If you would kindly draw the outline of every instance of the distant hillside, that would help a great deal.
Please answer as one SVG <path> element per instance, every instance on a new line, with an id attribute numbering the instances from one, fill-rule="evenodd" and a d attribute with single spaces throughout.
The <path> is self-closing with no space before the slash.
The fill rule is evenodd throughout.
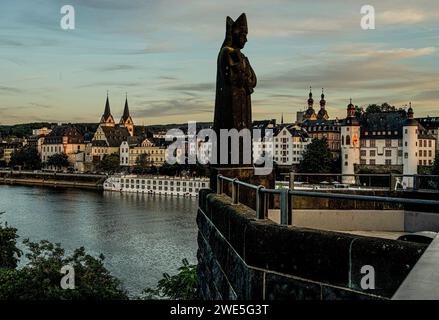
<path id="1" fill-rule="evenodd" d="M 44 127 L 52 128 L 57 125 L 57 123 L 41 122 L 33 123 L 10 125 L 0 125 L 0 133 L 1 137 L 16 137 L 21 138 L 32 135 L 32 130 L 37 129 Z M 89 132 L 93 132 L 97 129 L 97 124 L 93 123 L 77 123 L 76 125 L 84 133 Z"/>
<path id="2" fill-rule="evenodd" d="M 31 135 L 33 129 L 38 129 L 44 127 L 49 127 L 49 128 L 56 124 L 52 123 L 42 122 L 38 123 L 19 124 L 13 125 L 0 125 L 0 133 L 2 137 L 3 137 L 13 136 L 21 138 L 25 136 Z"/>
<path id="3" fill-rule="evenodd" d="M 33 123 L 10 125 L 0 125 L 0 137 L 15 137 L 22 138 L 26 136 L 30 136 L 33 129 L 39 129 L 43 127 L 53 128 L 58 123 L 40 122 Z M 153 132 L 162 131 L 166 131 L 173 128 L 187 129 L 187 122 L 182 124 L 153 125 L 143 126 L 136 126 L 136 134 L 141 134 L 143 127 L 147 131 Z M 98 123 L 74 123 L 83 133 L 94 133 L 98 127 Z M 208 128 L 213 124 L 210 122 L 201 122 L 197 124 L 198 129 L 203 128 Z"/>

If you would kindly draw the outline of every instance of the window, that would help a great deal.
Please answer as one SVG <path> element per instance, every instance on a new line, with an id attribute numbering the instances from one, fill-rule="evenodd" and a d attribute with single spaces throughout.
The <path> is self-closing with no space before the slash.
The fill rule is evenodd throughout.
<path id="1" fill-rule="evenodd" d="M 376 147 L 376 141 L 372 139 L 370 141 L 370 147 Z"/>
<path id="2" fill-rule="evenodd" d="M 431 149 L 432 145 L 432 141 L 430 140 L 428 140 L 428 147 L 430 147 Z"/>
<path id="3" fill-rule="evenodd" d="M 387 147 L 391 147 L 392 145 L 392 141 L 390 139 L 386 139 L 385 142 L 385 146 Z"/>
<path id="4" fill-rule="evenodd" d="M 370 150 L 370 156 L 372 157 L 376 156 L 376 151 L 374 150 Z"/>
<path id="5" fill-rule="evenodd" d="M 385 150 L 385 156 L 387 157 L 391 157 L 392 155 L 392 150 Z"/>
<path id="6" fill-rule="evenodd" d="M 402 150 L 398 150 L 398 157 L 402 157 L 403 151 Z"/>
<path id="7" fill-rule="evenodd" d="M 386 159 L 385 162 L 386 165 L 391 165 L 392 163 L 391 164 L 391 159 Z"/>
<path id="8" fill-rule="evenodd" d="M 361 150 L 360 155 L 363 157 L 367 156 L 366 155 L 366 150 Z"/>
<path id="9" fill-rule="evenodd" d="M 350 140 L 350 136 L 348 136 L 350 135 L 346 136 L 346 145 L 350 145 L 351 144 Z"/>
<path id="10" fill-rule="evenodd" d="M 375 165 L 376 164 L 375 159 L 370 159 L 370 165 Z"/>

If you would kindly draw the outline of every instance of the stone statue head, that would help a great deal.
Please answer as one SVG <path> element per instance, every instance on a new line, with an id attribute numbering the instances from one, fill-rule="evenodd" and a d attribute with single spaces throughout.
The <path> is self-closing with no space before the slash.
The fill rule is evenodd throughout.
<path id="1" fill-rule="evenodd" d="M 248 32 L 247 21 L 245 13 L 242 13 L 236 21 L 229 17 L 227 17 L 226 22 L 226 37 L 223 46 L 233 46 L 231 47 L 242 49 L 247 41 L 247 36 Z"/>

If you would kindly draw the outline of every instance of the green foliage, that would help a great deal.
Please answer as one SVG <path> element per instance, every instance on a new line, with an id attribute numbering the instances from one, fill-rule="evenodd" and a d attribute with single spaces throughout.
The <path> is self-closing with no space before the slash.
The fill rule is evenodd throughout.
<path id="1" fill-rule="evenodd" d="M 48 160 L 46 164 L 49 166 L 52 166 L 58 169 L 61 168 L 68 167 L 69 165 L 68 157 L 66 154 L 62 153 L 59 153 L 49 156 Z"/>
<path id="2" fill-rule="evenodd" d="M 150 161 L 149 154 L 145 153 L 146 154 L 141 154 L 138 158 L 136 162 L 136 166 L 133 169 L 133 173 L 138 174 L 142 174 L 147 173 L 153 164 L 153 163 L 154 162 Z"/>
<path id="3" fill-rule="evenodd" d="M 152 164 L 149 157 L 150 156 L 148 153 L 144 153 L 139 156 L 135 164 L 143 169 L 145 169 L 151 166 Z"/>
<path id="4" fill-rule="evenodd" d="M 155 299 L 166 298 L 176 300 L 193 300 L 197 298 L 197 280 L 196 265 L 190 265 L 187 259 L 182 259 L 182 266 L 178 268 L 179 274 L 171 276 L 166 273 L 163 274 L 163 278 L 159 281 L 156 288 L 148 288 L 143 290 L 141 299 Z"/>
<path id="5" fill-rule="evenodd" d="M 9 126 L 0 126 L 0 135 L 3 137 L 16 137 L 21 138 L 32 135 L 31 134 L 33 129 L 39 129 L 43 127 L 47 127 L 50 128 L 53 124 L 45 122 L 40 122 L 42 123 L 36 123 L 20 124 Z"/>
<path id="6" fill-rule="evenodd" d="M 36 244 L 25 239 L 24 243 L 27 247 L 29 252 L 25 256 L 29 261 L 22 269 L 16 269 L 15 266 L 5 269 L 0 269 L 0 300 L 52 300 L 56 299 L 63 300 L 81 300 L 85 299 L 100 300 L 121 300 L 128 299 L 126 291 L 122 288 L 119 280 L 111 275 L 109 271 L 105 268 L 103 262 L 105 258 L 101 255 L 98 259 L 87 254 L 83 247 L 76 249 L 72 255 L 66 256 L 64 251 L 59 244 L 53 244 L 47 241 L 42 241 Z M 75 273 L 75 289 L 62 289 L 60 284 L 61 280 L 64 275 L 60 273 L 62 267 L 67 265 L 72 266 Z M 4 243 L 0 241 L 0 248 L 3 253 Z"/>
<path id="7" fill-rule="evenodd" d="M 40 169 L 42 165 L 40 157 L 37 150 L 34 148 L 27 147 L 22 149 L 14 151 L 11 156 L 10 166 L 12 167 L 17 166 L 22 166 L 23 169 L 28 169 L 33 170 Z"/>
<path id="8" fill-rule="evenodd" d="M 404 109 L 402 108 L 398 108 L 389 104 L 386 102 L 385 101 L 382 105 L 374 104 L 368 105 L 368 106 L 365 111 L 367 113 L 378 113 L 389 112 L 400 111 L 404 111 Z"/>
<path id="9" fill-rule="evenodd" d="M 32 135 L 32 129 L 39 129 L 43 127 L 51 128 L 57 125 L 57 123 L 39 122 L 37 123 L 32 123 L 12 125 L 4 125 L 0 126 L 0 134 L 2 138 L 9 137 L 14 137 L 23 138 Z M 94 123 L 78 123 L 74 125 L 83 133 L 88 132 L 95 132 L 98 125 Z"/>
<path id="10" fill-rule="evenodd" d="M 181 174 L 184 169 L 184 166 L 180 164 L 177 163 L 173 164 L 172 165 L 165 162 L 158 170 L 160 175 L 175 176 Z"/>
<path id="11" fill-rule="evenodd" d="M 114 153 L 109 155 L 105 155 L 100 163 L 99 162 L 98 169 L 100 170 L 110 174 L 116 172 L 120 169 L 120 158 L 118 154 Z"/>
<path id="12" fill-rule="evenodd" d="M 328 173 L 337 172 L 341 169 L 336 168 L 336 163 L 333 158 L 332 154 L 329 148 L 326 138 L 318 139 L 314 138 L 308 146 L 303 154 L 303 158 L 299 165 L 299 173 Z"/>
<path id="13" fill-rule="evenodd" d="M 43 241 L 36 243 L 26 240 L 22 241 L 27 248 L 26 252 L 27 264 L 21 268 L 17 268 L 18 259 L 23 254 L 17 247 L 17 230 L 10 227 L 5 223 L 0 222 L 0 300 L 49 300 L 58 299 L 62 300 L 83 299 L 103 300 L 128 299 L 127 292 L 123 289 L 119 280 L 111 275 L 104 265 L 104 256 L 102 255 L 96 258 L 86 253 L 83 247 L 77 249 L 70 255 L 66 255 L 60 244 L 53 244 L 48 241 Z M 61 279 L 65 275 L 61 273 L 61 268 L 68 265 L 74 268 L 75 289 L 61 289 Z"/>
<path id="14" fill-rule="evenodd" d="M 0 271 L 4 268 L 16 268 L 18 260 L 21 255 L 21 251 L 16 246 L 18 236 L 17 233 L 17 229 L 9 227 L 7 223 L 0 222 Z"/>

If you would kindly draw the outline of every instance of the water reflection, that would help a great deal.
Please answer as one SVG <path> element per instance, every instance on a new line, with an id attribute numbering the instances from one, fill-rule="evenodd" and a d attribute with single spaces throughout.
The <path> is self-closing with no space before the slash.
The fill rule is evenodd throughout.
<path id="1" fill-rule="evenodd" d="M 174 273 L 184 257 L 192 263 L 196 263 L 196 199 L 164 197 L 146 195 L 109 192 L 100 193 L 91 191 L 68 189 L 55 189 L 35 187 L 7 186 L 0 186 L 0 211 L 6 211 L 2 218 L 18 229 L 21 239 L 28 237 L 34 241 L 45 239 L 54 242 L 60 242 L 68 251 L 83 245 L 92 254 L 97 255 L 102 252 L 106 257 L 106 265 L 112 273 L 121 279 L 130 293 L 137 294 L 145 287 L 155 285 L 164 272 Z"/>

